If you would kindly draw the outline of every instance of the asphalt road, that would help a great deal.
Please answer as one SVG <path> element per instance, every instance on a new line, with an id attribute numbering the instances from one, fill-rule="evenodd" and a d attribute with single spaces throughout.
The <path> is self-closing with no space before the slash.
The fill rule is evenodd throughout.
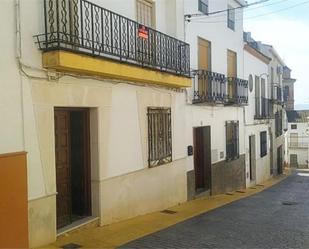
<path id="1" fill-rule="evenodd" d="M 235 202 L 180 223 L 171 227 L 124 245 L 122 248 L 225 248 L 296 248 L 302 248 L 309 249 L 309 171 L 298 171 L 280 183 L 262 192 L 252 196 Z"/>

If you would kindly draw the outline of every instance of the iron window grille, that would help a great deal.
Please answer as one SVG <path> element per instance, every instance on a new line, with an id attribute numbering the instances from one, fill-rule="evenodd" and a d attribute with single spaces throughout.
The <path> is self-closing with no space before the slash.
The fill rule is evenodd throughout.
<path id="1" fill-rule="evenodd" d="M 148 107 L 147 116 L 148 114 L 148 159 L 149 167 L 154 167 L 172 162 L 172 142 L 171 119 L 171 108 Z"/>
<path id="2" fill-rule="evenodd" d="M 239 121 L 227 121 L 226 124 L 226 160 L 228 161 L 235 160 L 239 158 Z"/>
<path id="3" fill-rule="evenodd" d="M 41 50 L 45 52 L 57 50 L 63 50 L 116 60 L 183 76 L 190 77 L 190 49 L 189 44 L 179 40 L 132 20 L 108 10 L 86 0 L 43 0 L 44 8 L 44 19 L 45 33 L 36 36 L 36 42 Z"/>
<path id="4" fill-rule="evenodd" d="M 231 30 L 235 30 L 235 9 L 231 6 L 229 4 L 227 12 L 227 24 L 228 28 L 233 29 Z"/>
<path id="5" fill-rule="evenodd" d="M 203 13 L 203 14 L 208 15 L 209 9 L 209 5 L 208 0 L 198 0 L 198 10 Z"/>
<path id="6" fill-rule="evenodd" d="M 267 155 L 267 133 L 268 132 L 264 131 L 260 133 L 260 151 L 261 157 L 263 157 Z"/>

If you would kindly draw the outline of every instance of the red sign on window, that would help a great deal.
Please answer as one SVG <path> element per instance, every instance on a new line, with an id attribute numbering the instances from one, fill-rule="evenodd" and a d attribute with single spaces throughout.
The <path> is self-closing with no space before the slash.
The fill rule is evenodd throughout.
<path id="1" fill-rule="evenodd" d="M 138 30 L 138 35 L 139 37 L 144 39 L 148 39 L 149 35 L 149 29 L 145 26 L 140 24 Z"/>

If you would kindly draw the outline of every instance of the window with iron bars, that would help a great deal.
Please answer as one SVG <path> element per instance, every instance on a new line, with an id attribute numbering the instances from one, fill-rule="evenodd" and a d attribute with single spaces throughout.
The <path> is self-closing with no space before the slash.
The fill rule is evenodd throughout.
<path id="1" fill-rule="evenodd" d="M 148 159 L 149 167 L 154 167 L 172 162 L 172 142 L 171 119 L 171 108 L 155 107 L 148 107 L 148 113 L 147 111 L 148 119 Z"/>
<path id="2" fill-rule="evenodd" d="M 260 133 L 260 151 L 261 157 L 263 157 L 267 155 L 267 133 L 268 132 L 264 131 Z"/>
<path id="3" fill-rule="evenodd" d="M 226 160 L 228 161 L 235 160 L 239 158 L 239 122 L 237 121 L 227 121 L 226 124 Z"/>
<path id="4" fill-rule="evenodd" d="M 209 8 L 208 1 L 209 0 L 198 0 L 198 10 L 203 13 L 203 14 L 208 15 Z"/>

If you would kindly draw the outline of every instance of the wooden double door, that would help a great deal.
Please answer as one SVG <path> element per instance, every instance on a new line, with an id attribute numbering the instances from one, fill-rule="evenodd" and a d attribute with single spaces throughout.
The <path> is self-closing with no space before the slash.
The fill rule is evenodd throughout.
<path id="1" fill-rule="evenodd" d="M 81 109 L 55 108 L 54 116 L 55 124 L 55 138 L 56 168 L 57 206 L 57 229 L 61 228 L 87 216 L 91 216 L 91 179 L 90 164 L 89 113 L 89 109 Z"/>
<path id="2" fill-rule="evenodd" d="M 211 188 L 211 132 L 210 125 L 206 127 L 202 127 L 194 128 L 194 159 L 195 181 L 195 188 L 197 193 L 210 190 Z"/>

